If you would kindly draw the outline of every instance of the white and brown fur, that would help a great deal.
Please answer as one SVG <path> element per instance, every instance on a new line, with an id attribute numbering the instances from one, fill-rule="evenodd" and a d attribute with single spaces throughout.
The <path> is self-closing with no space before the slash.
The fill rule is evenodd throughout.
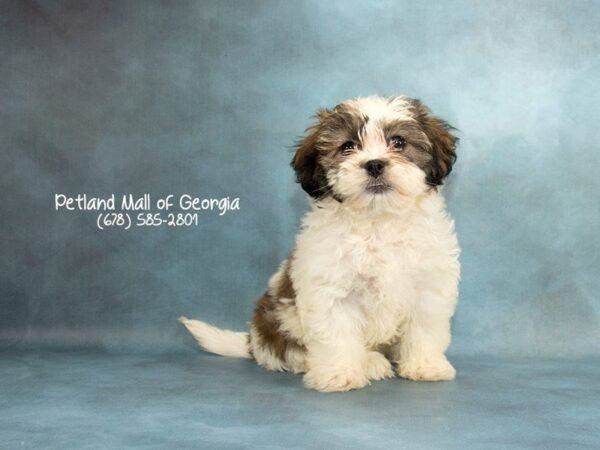
<path id="1" fill-rule="evenodd" d="M 450 126 L 436 117 L 420 101 L 402 97 L 367 97 L 350 100 L 316 114 L 317 120 L 297 146 L 292 163 L 299 182 L 312 199 L 312 210 L 306 214 L 293 251 L 271 278 L 266 292 L 257 304 L 249 333 L 221 330 L 201 321 L 180 319 L 206 351 L 228 356 L 254 358 L 258 364 L 270 370 L 304 373 L 304 386 L 322 391 L 343 391 L 363 387 L 373 381 L 398 375 L 411 380 L 451 380 L 456 373 L 444 354 L 451 340 L 450 323 L 457 302 L 459 273 L 459 248 L 452 221 L 447 214 L 440 187 L 455 161 L 456 140 Z"/>

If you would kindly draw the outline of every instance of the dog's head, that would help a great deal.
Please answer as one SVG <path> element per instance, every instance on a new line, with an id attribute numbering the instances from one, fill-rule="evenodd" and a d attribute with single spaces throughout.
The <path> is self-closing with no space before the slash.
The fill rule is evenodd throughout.
<path id="1" fill-rule="evenodd" d="M 298 143 L 292 162 L 298 181 L 306 192 L 316 199 L 331 197 L 345 203 L 365 206 L 373 203 L 413 198 L 442 184 L 444 179 L 451 171 L 456 158 L 455 149 L 457 138 L 451 133 L 452 129 L 446 122 L 432 115 L 429 109 L 418 100 L 401 97 L 367 97 L 354 99 L 344 102 L 331 109 L 320 110 L 316 116 L 317 122 L 308 128 L 306 136 Z"/>

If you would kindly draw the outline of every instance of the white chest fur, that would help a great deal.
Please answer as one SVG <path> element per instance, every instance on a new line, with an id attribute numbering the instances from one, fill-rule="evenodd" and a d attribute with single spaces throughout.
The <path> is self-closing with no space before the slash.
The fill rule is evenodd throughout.
<path id="1" fill-rule="evenodd" d="M 441 298 L 455 298 L 459 268 L 458 261 L 459 250 L 452 223 L 445 210 L 443 198 L 436 191 L 422 199 L 415 207 L 400 214 L 349 213 L 333 201 L 322 208 L 315 208 L 305 217 L 303 229 L 298 238 L 291 266 L 291 275 L 297 290 L 297 303 L 301 319 L 315 313 L 321 317 L 325 314 L 348 315 L 367 346 L 372 348 L 389 342 L 402 332 L 402 326 L 410 317 L 421 297 L 429 291 L 445 291 Z"/>

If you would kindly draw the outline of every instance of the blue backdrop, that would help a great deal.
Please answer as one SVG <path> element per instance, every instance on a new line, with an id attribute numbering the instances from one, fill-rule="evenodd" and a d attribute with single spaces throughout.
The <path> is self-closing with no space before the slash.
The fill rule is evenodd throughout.
<path id="1" fill-rule="evenodd" d="M 596 1 L 492 2 L 329 1 L 75 2 L 4 2 L 0 3 L 0 140 L 1 150 L 0 345 L 4 348 L 100 348 L 112 351 L 192 351 L 192 342 L 175 321 L 181 313 L 235 329 L 245 329 L 255 302 L 271 274 L 290 249 L 308 200 L 292 178 L 290 147 L 316 110 L 354 96 L 404 94 L 419 98 L 460 130 L 459 158 L 446 190 L 463 249 L 461 297 L 454 324 L 453 354 L 476 354 L 574 356 L 600 352 L 600 240 L 598 109 L 600 102 L 600 9 Z M 160 196 L 188 193 L 201 197 L 240 197 L 240 209 L 224 215 L 200 212 L 198 227 L 172 229 L 167 227 L 97 230 L 94 213 L 54 211 L 54 193 L 104 195 L 112 193 Z"/>

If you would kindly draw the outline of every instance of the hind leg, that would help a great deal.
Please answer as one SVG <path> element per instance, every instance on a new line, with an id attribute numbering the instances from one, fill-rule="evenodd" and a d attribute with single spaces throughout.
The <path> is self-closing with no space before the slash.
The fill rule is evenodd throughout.
<path id="1" fill-rule="evenodd" d="M 307 371 L 305 362 L 306 350 L 302 343 L 301 336 L 301 330 L 295 300 L 295 294 L 291 288 L 291 283 L 287 274 L 287 263 L 284 262 L 279 272 L 274 275 L 270 281 L 268 290 L 257 303 L 250 331 L 250 348 L 254 358 L 258 364 L 267 369 L 275 371 L 290 371 L 296 373 L 301 373 Z"/>
<path id="2" fill-rule="evenodd" d="M 266 341 L 256 327 L 252 325 L 250 333 L 250 347 L 252 355 L 258 365 L 272 371 L 287 371 L 295 373 L 302 373 L 306 371 L 306 360 L 305 358 L 306 352 L 304 348 L 288 341 L 284 347 L 278 346 L 274 341 Z"/>

